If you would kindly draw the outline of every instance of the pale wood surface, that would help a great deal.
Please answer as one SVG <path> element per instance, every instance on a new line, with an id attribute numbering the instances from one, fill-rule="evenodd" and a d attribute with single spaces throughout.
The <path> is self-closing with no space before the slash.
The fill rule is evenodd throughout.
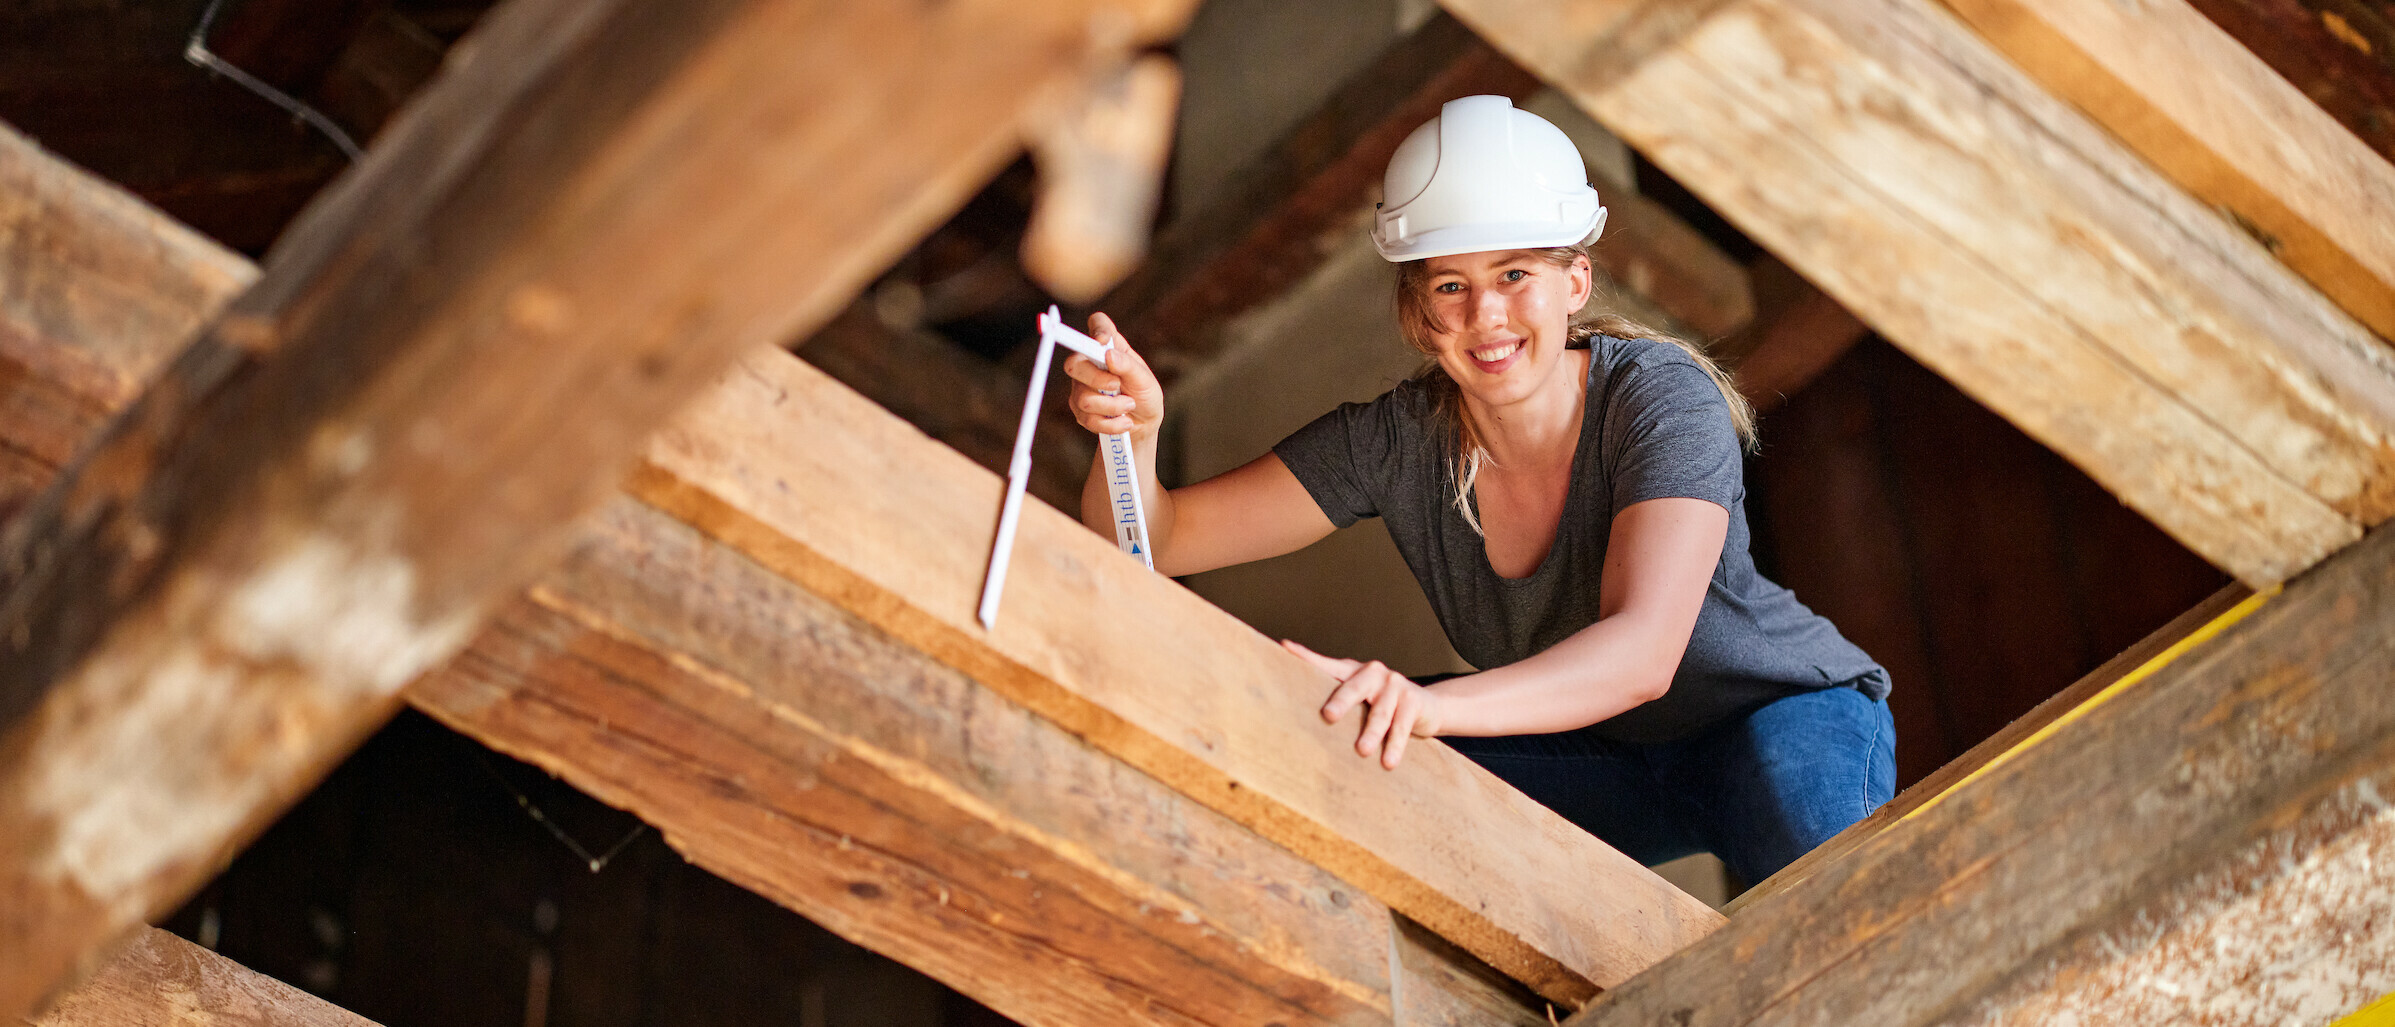
<path id="1" fill-rule="evenodd" d="M 2395 530 L 2381 530 L 2298 578 L 2241 620 L 2021 753 L 1735 916 L 1727 927 L 1598 1000 L 1574 1024 L 1872 1024 L 2100 1022 L 2324 1023 L 2395 988 L 2395 880 L 2382 856 L 2395 841 L 2395 702 Z"/>
<path id="2" fill-rule="evenodd" d="M 454 664 L 411 687 L 409 701 L 449 725 L 647 819 L 694 862 L 871 948 L 915 966 L 1025 1024 L 1113 1025 L 1126 1023 L 1309 1024 L 1439 1023 L 1442 1009 L 1477 1010 L 1467 1022 L 1545 1023 L 1519 999 L 1401 933 L 1381 903 L 730 549 L 646 505 L 622 498 L 605 507 L 572 557 L 510 608 Z M 1412 953 L 1393 982 L 1392 945 Z"/>
<path id="3" fill-rule="evenodd" d="M 2185 0 L 2141 0 L 2135 4 L 2055 0 L 1942 0 L 2056 95 L 2086 111 L 2199 199 L 2234 212 L 2282 260 L 2382 337 L 2395 338 L 2395 167 Z"/>
<path id="4" fill-rule="evenodd" d="M 356 1027 L 374 1027 L 372 1022 L 280 981 L 262 975 L 163 930 L 143 926 L 90 977 L 43 1015 L 25 1021 L 35 1027 Z"/>
<path id="5" fill-rule="evenodd" d="M 1947 11 L 1924 0 L 1650 0 L 1554 6 L 1517 0 L 1448 0 L 1448 8 L 1552 83 L 1899 346 L 2067 458 L 2191 548 L 2254 586 L 2280 581 L 2352 541 L 2391 511 L 2395 364 L 2379 342 L 2227 221 L 2169 181 L 2084 115 L 2048 95 Z"/>
<path id="6" fill-rule="evenodd" d="M 2 542 L 0 728 L 0 1019 L 30 1010 L 86 969 L 97 944 L 179 899 L 394 706 L 397 688 L 466 643 L 483 613 L 564 549 L 570 519 L 608 495 L 639 441 L 738 352 L 804 331 L 839 309 L 863 281 L 966 198 L 1019 145 L 1018 115 L 1043 90 L 1069 87 L 1179 23 L 1185 2 L 955 3 L 931 12 L 892 2 L 825 8 L 744 0 L 678 4 L 521 0 L 495 11 L 361 165 L 289 230 L 260 280 L 176 362 L 78 469 L 12 522 Z M 1092 18 L 1124 30 L 1092 38 Z"/>
<path id="7" fill-rule="evenodd" d="M 1353 726 L 1325 727 L 1314 713 L 1330 682 L 1249 628 L 1131 560 L 1072 519 L 1042 504 L 1027 504 L 997 630 L 985 633 L 973 618 L 1002 482 L 786 354 L 771 350 L 746 359 L 713 396 L 659 436 L 631 491 L 1188 795 L 1330 870 L 1551 998 L 1576 1004 L 1717 926 L 1719 915 L 1438 744 L 1420 746 L 1393 775 L 1351 752 Z"/>

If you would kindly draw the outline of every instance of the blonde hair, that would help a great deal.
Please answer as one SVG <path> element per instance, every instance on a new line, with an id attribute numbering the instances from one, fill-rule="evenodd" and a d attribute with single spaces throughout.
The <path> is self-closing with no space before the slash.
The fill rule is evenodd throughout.
<path id="1" fill-rule="evenodd" d="M 1470 499 L 1479 471 L 1490 458 L 1457 385 L 1438 362 L 1433 337 L 1446 331 L 1431 306 L 1427 287 L 1430 275 L 1426 259 L 1399 263 L 1394 299 L 1400 332 L 1407 342 L 1427 358 L 1412 377 L 1430 396 L 1433 414 L 1450 446 L 1448 461 L 1453 487 L 1452 504 L 1476 534 L 1484 534 Z M 1741 444 L 1751 452 L 1758 444 L 1752 405 L 1737 389 L 1731 376 L 1694 343 L 1608 311 L 1582 319 L 1576 317 L 1569 329 L 1569 347 L 1586 348 L 1599 334 L 1626 339 L 1651 339 L 1676 345 L 1710 377 L 1721 393 Z M 1568 269 L 1588 255 L 1581 245 L 1529 250 L 1551 265 Z"/>

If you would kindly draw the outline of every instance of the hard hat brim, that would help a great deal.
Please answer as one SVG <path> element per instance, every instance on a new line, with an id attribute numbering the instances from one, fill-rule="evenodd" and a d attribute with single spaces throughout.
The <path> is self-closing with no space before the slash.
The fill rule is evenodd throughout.
<path id="1" fill-rule="evenodd" d="M 1574 228 L 1560 228 L 1551 221 L 1507 224 L 1474 224 L 1426 231 L 1392 244 L 1375 231 L 1373 241 L 1377 251 L 1386 261 L 1399 262 L 1467 253 L 1544 248 L 1577 245 L 1593 241 L 1604 225 L 1606 210 L 1600 206 L 1587 222 Z"/>

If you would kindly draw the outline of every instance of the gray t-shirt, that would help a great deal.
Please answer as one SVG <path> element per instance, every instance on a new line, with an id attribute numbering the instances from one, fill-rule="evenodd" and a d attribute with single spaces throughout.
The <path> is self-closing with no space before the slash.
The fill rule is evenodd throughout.
<path id="1" fill-rule="evenodd" d="M 1597 620 L 1603 563 L 1614 516 L 1632 504 L 1654 498 L 1683 497 L 1712 501 L 1730 513 L 1727 537 L 1685 654 L 1667 695 L 1590 728 L 1602 737 L 1645 743 L 1680 739 L 1784 696 L 1849 683 L 1877 699 L 1888 694 L 1888 676 L 1872 659 L 1753 566 L 1744 503 L 1741 448 L 1726 405 L 1710 376 L 1672 343 L 1598 336 L 1593 342 L 1583 427 L 1563 514 L 1549 555 L 1526 579 L 1503 579 L 1488 565 L 1483 542 L 1451 504 L 1450 442 L 1432 419 L 1428 394 L 1420 383 L 1407 381 L 1369 403 L 1340 405 L 1273 447 L 1333 523 L 1344 527 L 1364 517 L 1381 516 L 1458 653 L 1479 669 L 1504 666 L 1536 654 Z"/>

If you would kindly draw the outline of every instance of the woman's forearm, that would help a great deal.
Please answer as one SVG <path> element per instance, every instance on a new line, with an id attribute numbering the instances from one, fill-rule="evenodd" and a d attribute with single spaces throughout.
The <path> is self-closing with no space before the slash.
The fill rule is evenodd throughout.
<path id="1" fill-rule="evenodd" d="M 1665 646 L 1655 630 L 1624 615 L 1598 621 L 1535 656 L 1507 666 L 1443 681 L 1427 687 L 1436 695 L 1438 734 L 1486 737 L 1566 731 L 1597 723 L 1664 695 L 1686 644 Z"/>

